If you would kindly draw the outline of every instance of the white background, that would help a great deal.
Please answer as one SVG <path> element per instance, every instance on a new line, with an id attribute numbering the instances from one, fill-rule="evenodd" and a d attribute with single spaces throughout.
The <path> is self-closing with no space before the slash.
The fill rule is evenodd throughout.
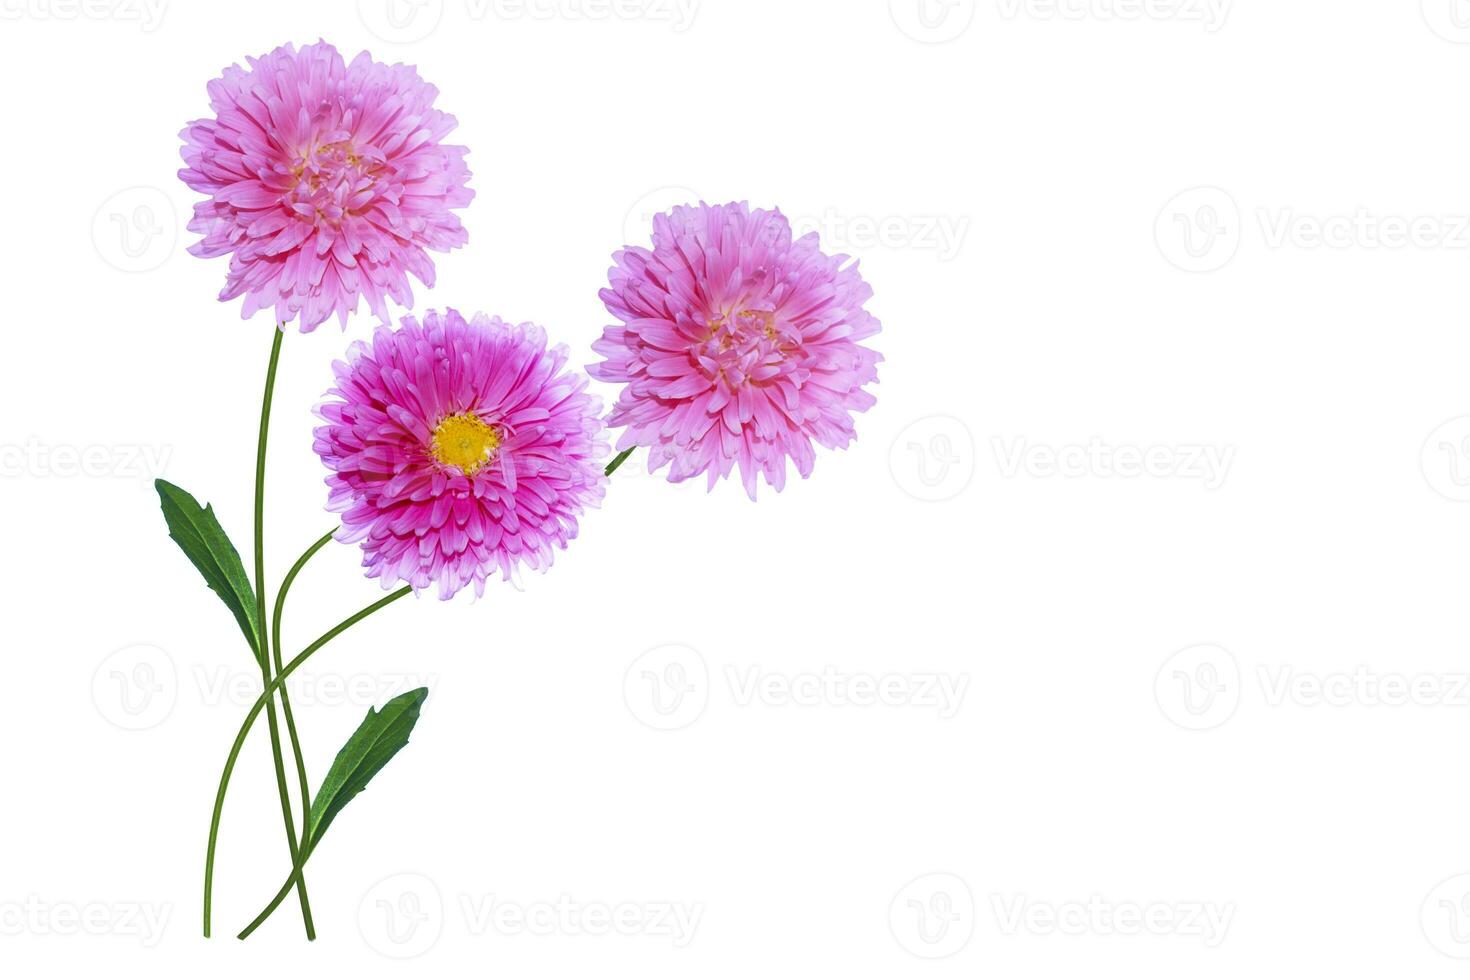
<path id="1" fill-rule="evenodd" d="M 6 803 L 0 816 L 0 968 L 8 974 L 243 977 L 330 969 L 385 976 L 918 977 L 1462 975 L 1470 948 L 1470 736 L 1466 612 L 1470 482 L 1466 79 L 1470 77 L 1470 4 L 1409 0 L 1061 0 L 829 0 L 628 0 L 618 8 L 432 0 L 388 22 L 386 3 L 0 0 L 6 349 L 1 359 Z M 149 478 L 160 474 L 211 501 L 237 542 L 248 546 L 253 440 L 271 323 L 215 301 L 227 261 L 190 258 L 176 132 L 208 111 L 204 84 L 232 60 L 315 38 L 417 65 L 458 119 L 474 173 L 468 248 L 436 258 L 440 285 L 417 301 L 540 321 L 585 364 L 606 316 L 597 297 L 612 253 L 658 209 L 696 197 L 777 205 L 862 261 L 883 326 L 880 397 L 850 451 L 820 456 L 814 477 L 751 505 L 737 485 L 675 487 L 626 467 L 551 573 L 474 602 L 403 601 L 319 653 L 294 690 L 314 782 L 369 706 L 424 682 L 433 690 L 411 744 L 343 814 L 308 868 L 321 940 L 308 947 L 292 901 L 247 945 L 229 938 L 277 888 L 287 862 L 262 725 L 242 759 L 222 832 L 214 941 L 198 935 L 204 839 L 219 766 L 258 681 L 231 619 L 167 538 Z M 272 581 L 332 522 L 309 432 L 332 360 L 371 329 L 367 317 L 285 341 L 272 448 L 267 548 Z M 334 544 L 301 577 L 285 629 L 292 650 L 378 595 L 351 548 Z M 558 904 L 639 916 L 635 935 L 596 935 L 564 914 L 512 926 Z M 896 703 L 857 704 L 843 685 L 887 683 Z M 698 919 L 691 932 L 654 916 L 662 906 Z M 652 689 L 674 663 L 691 690 Z M 946 708 L 928 689 L 938 678 L 962 695 Z"/>

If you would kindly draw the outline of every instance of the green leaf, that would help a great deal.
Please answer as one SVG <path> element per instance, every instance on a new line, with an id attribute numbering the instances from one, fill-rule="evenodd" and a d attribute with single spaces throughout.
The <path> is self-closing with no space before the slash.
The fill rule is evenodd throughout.
<path id="1" fill-rule="evenodd" d="M 155 484 L 171 537 L 204 577 L 207 585 L 217 593 L 231 611 L 246 637 L 257 660 L 261 657 L 258 641 L 259 632 L 255 596 L 238 553 L 219 523 L 210 506 L 201 507 L 192 495 L 178 487 L 160 479 Z"/>
<path id="2" fill-rule="evenodd" d="M 390 700 L 381 710 L 369 709 L 367 716 L 337 755 L 312 803 L 307 839 L 313 849 L 334 818 L 407 743 L 428 693 L 427 688 L 420 688 Z"/>

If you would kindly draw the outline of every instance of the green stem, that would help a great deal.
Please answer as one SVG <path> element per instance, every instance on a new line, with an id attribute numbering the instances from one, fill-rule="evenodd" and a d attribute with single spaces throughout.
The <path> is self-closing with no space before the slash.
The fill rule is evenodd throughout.
<path id="1" fill-rule="evenodd" d="M 282 886 L 268 904 L 236 937 L 242 940 L 247 939 L 279 906 L 289 895 L 292 889 L 303 881 L 303 869 L 314 848 L 314 842 L 309 840 L 309 804 L 303 817 L 304 835 L 299 855 L 293 862 L 293 869 Z M 283 596 L 301 565 L 318 549 L 331 540 L 332 534 L 328 534 L 309 551 L 287 577 L 283 585 Z M 605 469 L 605 475 L 609 476 L 631 456 L 634 450 L 630 448 L 618 454 Z M 277 670 L 280 671 L 279 656 L 279 638 L 276 644 Z M 280 617 L 278 601 L 277 626 Z M 303 784 L 303 797 L 307 793 Z"/>
<path id="2" fill-rule="evenodd" d="M 264 569 L 264 507 L 266 460 L 271 407 L 284 329 L 278 328 L 274 333 L 271 354 L 262 402 L 257 450 L 254 504 L 254 547 L 257 617 L 260 627 L 262 685 L 268 690 L 272 680 L 270 649 L 271 633 L 266 616 L 267 590 Z M 266 705 L 273 764 L 289 852 L 294 863 L 298 850 L 298 846 L 284 764 L 274 695 Z M 315 939 L 315 932 L 304 878 L 298 881 L 298 895 L 300 900 L 304 927 L 308 940 Z M 206 913 L 206 937 L 209 932 L 208 913 Z"/>
<path id="3" fill-rule="evenodd" d="M 303 846 L 298 860 L 291 873 L 273 898 L 259 914 L 237 935 L 237 939 L 245 940 L 272 914 L 287 897 L 295 883 L 300 880 L 304 865 L 314 851 L 314 842 L 309 842 Z"/>
<path id="4" fill-rule="evenodd" d="M 605 469 L 605 476 L 611 476 L 631 455 L 635 449 L 630 448 L 616 455 Z"/>
<path id="5" fill-rule="evenodd" d="M 276 675 L 255 702 L 238 732 L 222 773 L 214 805 L 208 843 L 205 874 L 206 916 L 207 921 L 218 832 L 228 785 L 235 765 L 249 731 L 261 712 L 273 697 L 275 690 L 283 685 L 284 681 L 312 655 L 341 633 L 384 607 L 409 594 L 413 590 L 406 586 L 359 611 L 325 633 L 284 666 Z M 293 868 L 297 859 L 293 854 Z"/>
<path id="6" fill-rule="evenodd" d="M 276 600 L 272 621 L 272 645 L 274 668 L 278 674 L 282 669 L 281 625 L 286 597 L 295 579 L 310 559 L 333 539 L 336 528 L 315 542 L 307 551 L 303 553 L 284 578 Z M 306 837 L 311 805 L 310 786 L 287 688 L 282 686 L 280 693 L 284 718 L 297 772 L 302 811 L 302 839 Z"/>

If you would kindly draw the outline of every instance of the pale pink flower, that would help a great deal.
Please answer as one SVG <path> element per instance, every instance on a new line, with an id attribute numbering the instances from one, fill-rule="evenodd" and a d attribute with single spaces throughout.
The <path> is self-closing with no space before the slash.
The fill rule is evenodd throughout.
<path id="1" fill-rule="evenodd" d="M 804 479 L 813 471 L 816 446 L 844 449 L 855 436 L 852 413 L 867 410 L 876 400 L 863 386 L 875 382 L 879 354 L 857 342 L 880 332 L 880 322 L 863 309 L 872 292 L 848 256 L 823 254 L 815 232 L 796 240 L 784 215 L 739 204 L 684 206 L 654 218 L 652 249 L 630 246 L 616 254 L 602 301 L 620 323 L 608 327 L 592 348 L 607 359 L 588 368 L 594 378 L 625 385 L 608 420 L 611 427 L 625 426 L 616 448 L 648 447 L 650 472 L 669 466 L 668 480 L 678 482 L 704 473 L 711 488 L 738 464 L 747 494 L 755 500 L 758 472 L 777 492 L 784 486 L 788 456 Z"/>
<path id="2" fill-rule="evenodd" d="M 183 131 L 181 180 L 210 199 L 197 204 L 189 229 L 205 236 L 189 252 L 202 257 L 231 255 L 222 302 L 244 295 L 243 317 L 270 308 L 281 324 L 297 319 L 306 333 L 335 313 L 344 325 L 362 298 L 381 320 L 388 321 L 387 298 L 407 309 L 413 301 L 409 272 L 430 288 L 436 275 L 427 250 L 446 251 L 466 243 L 466 233 L 454 211 L 471 202 L 464 147 L 441 142 L 457 124 L 454 117 L 432 108 L 438 91 L 409 66 L 380 64 L 363 51 L 348 66 L 334 47 L 321 41 L 298 50 L 289 44 L 248 62 L 248 69 L 232 65 L 207 86 L 214 117 L 191 122 Z"/>

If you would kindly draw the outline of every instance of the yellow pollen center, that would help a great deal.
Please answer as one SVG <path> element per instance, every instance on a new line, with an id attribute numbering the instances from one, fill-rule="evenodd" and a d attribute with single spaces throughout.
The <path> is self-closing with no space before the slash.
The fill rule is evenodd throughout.
<path id="1" fill-rule="evenodd" d="M 776 314 L 770 311 L 742 309 L 707 318 L 706 325 L 710 332 L 710 340 L 719 339 L 722 350 L 728 350 L 732 345 L 732 339 L 729 334 L 721 335 L 732 315 L 736 320 L 737 326 L 753 320 L 765 338 L 773 341 L 779 339 L 776 327 Z"/>
<path id="2" fill-rule="evenodd" d="M 441 464 L 460 468 L 467 476 L 474 474 L 492 459 L 500 443 L 500 438 L 495 429 L 471 413 L 462 413 L 445 417 L 433 431 L 432 453 Z"/>

